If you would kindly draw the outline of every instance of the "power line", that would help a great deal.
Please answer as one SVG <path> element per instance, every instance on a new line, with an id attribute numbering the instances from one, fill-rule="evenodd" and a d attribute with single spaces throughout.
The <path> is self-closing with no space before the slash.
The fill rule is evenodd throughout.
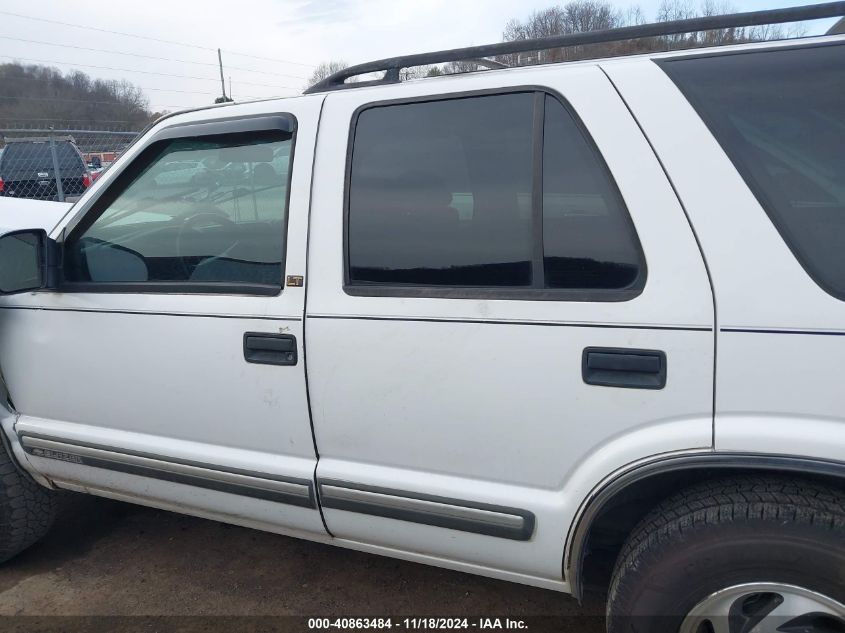
<path id="1" fill-rule="evenodd" d="M 133 85 L 145 91 L 167 92 L 197 95 L 207 95 L 218 96 L 219 92 L 209 92 L 193 90 L 183 90 L 167 88 L 145 86 L 132 83 Z M 0 81 L 4 80 L 25 81 L 38 81 L 49 82 L 57 79 L 60 81 L 67 81 L 63 76 L 53 77 L 45 77 L 13 76 L 0 76 Z M 253 99 L 262 99 L 267 97 L 251 95 L 244 95 L 244 98 Z"/>
<path id="2" fill-rule="evenodd" d="M 14 96 L 0 96 L 0 99 L 13 100 L 39 101 L 60 102 L 71 102 L 95 104 L 124 105 L 117 101 L 97 101 L 81 99 L 56 98 L 48 97 L 36 97 Z"/>
<path id="3" fill-rule="evenodd" d="M 36 121 L 60 121 L 77 123 L 90 121 L 90 119 L 70 119 L 63 117 L 29 118 L 31 117 L 23 118 L 14 116 L 0 119 L 0 121 L 19 121 L 23 122 Z M 137 121 L 127 120 L 103 120 L 97 119 L 97 123 L 137 123 Z"/>
<path id="4" fill-rule="evenodd" d="M 178 63 L 217 67 L 217 64 L 206 62 L 191 61 L 126 52 L 104 49 L 85 47 L 76 45 L 55 43 L 0 35 L 0 39 L 58 47 L 95 52 L 122 55 Z M 257 70 L 247 68 L 231 66 L 227 65 L 227 68 L 240 71 L 298 79 L 307 79 L 306 77 L 274 72 Z"/>
<path id="5" fill-rule="evenodd" d="M 266 61 L 275 62 L 285 63 L 303 66 L 309 68 L 316 68 L 316 66 L 312 64 L 306 64 L 267 57 L 260 56 L 232 51 L 227 49 L 222 49 L 226 54 Z"/>
<path id="6" fill-rule="evenodd" d="M 53 98 L 51 97 L 20 97 L 0 96 L 0 99 L 15 100 L 47 102 L 64 102 L 75 103 L 94 104 L 115 105 L 120 106 L 125 105 L 117 101 L 94 101 L 82 99 Z M 166 107 L 183 108 L 193 107 L 194 106 L 166 104 L 158 104 Z"/>
<path id="7" fill-rule="evenodd" d="M 162 92 L 170 92 L 187 94 L 198 95 L 209 95 L 218 96 L 219 93 L 215 92 L 194 91 L 182 90 L 175 90 L 164 88 L 153 88 L 149 87 L 145 88 L 142 87 L 143 90 L 157 91 Z M 262 99 L 267 97 L 256 96 L 254 95 L 244 95 L 244 99 Z"/>
<path id="8" fill-rule="evenodd" d="M 55 98 L 51 97 L 11 96 L 0 96 L 0 99 L 13 100 L 17 101 L 21 100 L 30 101 L 65 102 L 70 102 L 90 104 L 121 105 L 125 105 L 118 101 L 98 101 L 83 99 Z M 156 104 L 168 107 L 184 108 L 195 107 L 187 105 L 161 104 Z M 243 99 L 271 99 L 274 97 L 259 97 L 246 95 Z M 207 95 L 217 95 L 217 93 L 188 93 L 186 94 Z M 186 91 L 178 91 L 181 92 L 188 92 Z"/>
<path id="9" fill-rule="evenodd" d="M 78 28 L 128 37 L 198 49 L 203 50 L 215 51 L 215 48 L 147 36 L 76 24 L 55 20 L 25 15 L 7 11 L 0 11 L 0 14 L 31 20 L 60 25 L 60 26 Z M 288 60 L 276 59 L 235 52 L 226 50 L 228 53 L 245 57 L 290 64 L 298 65 L 314 69 L 314 65 L 301 63 Z"/>
<path id="10" fill-rule="evenodd" d="M 61 64 L 65 65 L 92 68 L 135 73 L 163 76 L 167 77 L 208 81 L 218 81 L 217 79 L 147 71 L 114 67 L 75 63 L 62 60 L 45 60 L 20 57 L 8 55 L 0 55 L 0 57 L 14 60 L 18 59 L 31 62 L 53 64 Z M 300 88 L 295 88 L 288 86 L 239 81 L 238 84 L 279 89 L 284 89 L 293 90 L 298 92 Z"/>

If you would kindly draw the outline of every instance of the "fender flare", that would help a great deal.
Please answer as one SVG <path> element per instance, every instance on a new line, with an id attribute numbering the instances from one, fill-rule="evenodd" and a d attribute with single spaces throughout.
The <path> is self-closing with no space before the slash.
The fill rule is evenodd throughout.
<path id="1" fill-rule="evenodd" d="M 735 470 L 809 474 L 842 480 L 845 485 L 845 463 L 831 460 L 814 459 L 796 456 L 747 453 L 709 453 L 664 457 L 624 470 L 596 488 L 582 504 L 566 546 L 563 564 L 564 578 L 569 582 L 572 595 L 580 601 L 583 595 L 582 576 L 587 541 L 592 527 L 601 512 L 614 497 L 631 485 L 641 482 L 651 477 L 668 473 L 701 469 L 731 471 Z"/>

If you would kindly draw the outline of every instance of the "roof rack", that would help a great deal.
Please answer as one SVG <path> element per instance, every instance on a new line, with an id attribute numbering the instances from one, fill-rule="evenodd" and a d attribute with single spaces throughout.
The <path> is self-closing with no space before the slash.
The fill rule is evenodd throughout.
<path id="1" fill-rule="evenodd" d="M 845 0 L 806 6 L 704 17 L 539 38 L 408 55 L 384 59 L 348 67 L 333 74 L 305 90 L 304 94 L 395 83 L 400 83 L 400 70 L 410 67 L 445 62 L 471 60 L 486 66 L 495 60 L 484 59 L 491 56 L 544 50 L 564 47 L 679 34 L 712 30 L 776 24 L 816 19 L 845 16 Z M 370 81 L 346 83 L 347 79 L 360 75 L 381 71 L 385 73 L 382 78 Z"/>

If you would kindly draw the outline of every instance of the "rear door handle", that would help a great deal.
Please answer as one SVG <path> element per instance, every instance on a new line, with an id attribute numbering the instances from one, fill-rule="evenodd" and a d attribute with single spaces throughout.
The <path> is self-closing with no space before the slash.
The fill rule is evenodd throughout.
<path id="1" fill-rule="evenodd" d="M 295 336 L 286 334 L 271 334 L 256 332 L 248 332 L 244 334 L 243 345 L 244 357 L 247 362 L 252 363 L 276 365 L 297 365 L 297 348 Z"/>
<path id="2" fill-rule="evenodd" d="M 628 388 L 653 389 L 663 389 L 666 383 L 667 367 L 666 355 L 663 351 L 619 348 L 588 347 L 583 350 L 582 359 L 582 377 L 585 383 L 592 385 Z"/>

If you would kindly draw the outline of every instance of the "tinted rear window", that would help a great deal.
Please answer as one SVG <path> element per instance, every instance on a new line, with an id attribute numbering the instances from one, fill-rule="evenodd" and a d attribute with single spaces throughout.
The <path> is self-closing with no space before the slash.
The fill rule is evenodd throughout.
<path id="1" fill-rule="evenodd" d="M 604 163 L 570 111 L 557 99 L 542 93 L 522 92 L 370 107 L 361 112 L 355 124 L 348 201 L 348 291 L 377 294 L 379 284 L 415 296 L 471 296 L 452 289 L 491 289 L 485 296 L 502 296 L 502 290 L 539 297 L 590 300 L 624 300 L 640 292 L 646 267 L 628 213 Z M 581 294 L 551 294 L 547 290 Z M 398 286 L 417 286 L 410 292 Z"/>
<path id="2" fill-rule="evenodd" d="M 543 170 L 543 241 L 545 286 L 551 288 L 621 289 L 633 286 L 644 267 L 639 246 L 624 205 L 607 171 L 573 119 L 558 100 L 547 95 L 545 106 Z"/>
<path id="3" fill-rule="evenodd" d="M 829 45 L 802 49 L 786 49 L 670 60 L 660 64 L 687 97 L 709 127 L 764 208 L 799 261 L 818 284 L 834 296 L 845 300 L 845 45 Z"/>
<path id="4" fill-rule="evenodd" d="M 4 148 L 0 168 L 5 173 L 21 171 L 53 171 L 53 162 L 49 142 L 20 142 L 18 143 L 10 143 Z M 58 164 L 63 173 L 67 170 L 81 173 L 84 169 L 82 161 L 73 146 L 67 142 L 58 142 L 55 144 Z"/>
<path id="5" fill-rule="evenodd" d="M 372 108 L 363 112 L 357 120 L 351 179 L 349 237 L 350 275 L 352 282 L 460 286 L 531 286 L 532 239 L 531 225 L 533 93 L 511 94 Z"/>

